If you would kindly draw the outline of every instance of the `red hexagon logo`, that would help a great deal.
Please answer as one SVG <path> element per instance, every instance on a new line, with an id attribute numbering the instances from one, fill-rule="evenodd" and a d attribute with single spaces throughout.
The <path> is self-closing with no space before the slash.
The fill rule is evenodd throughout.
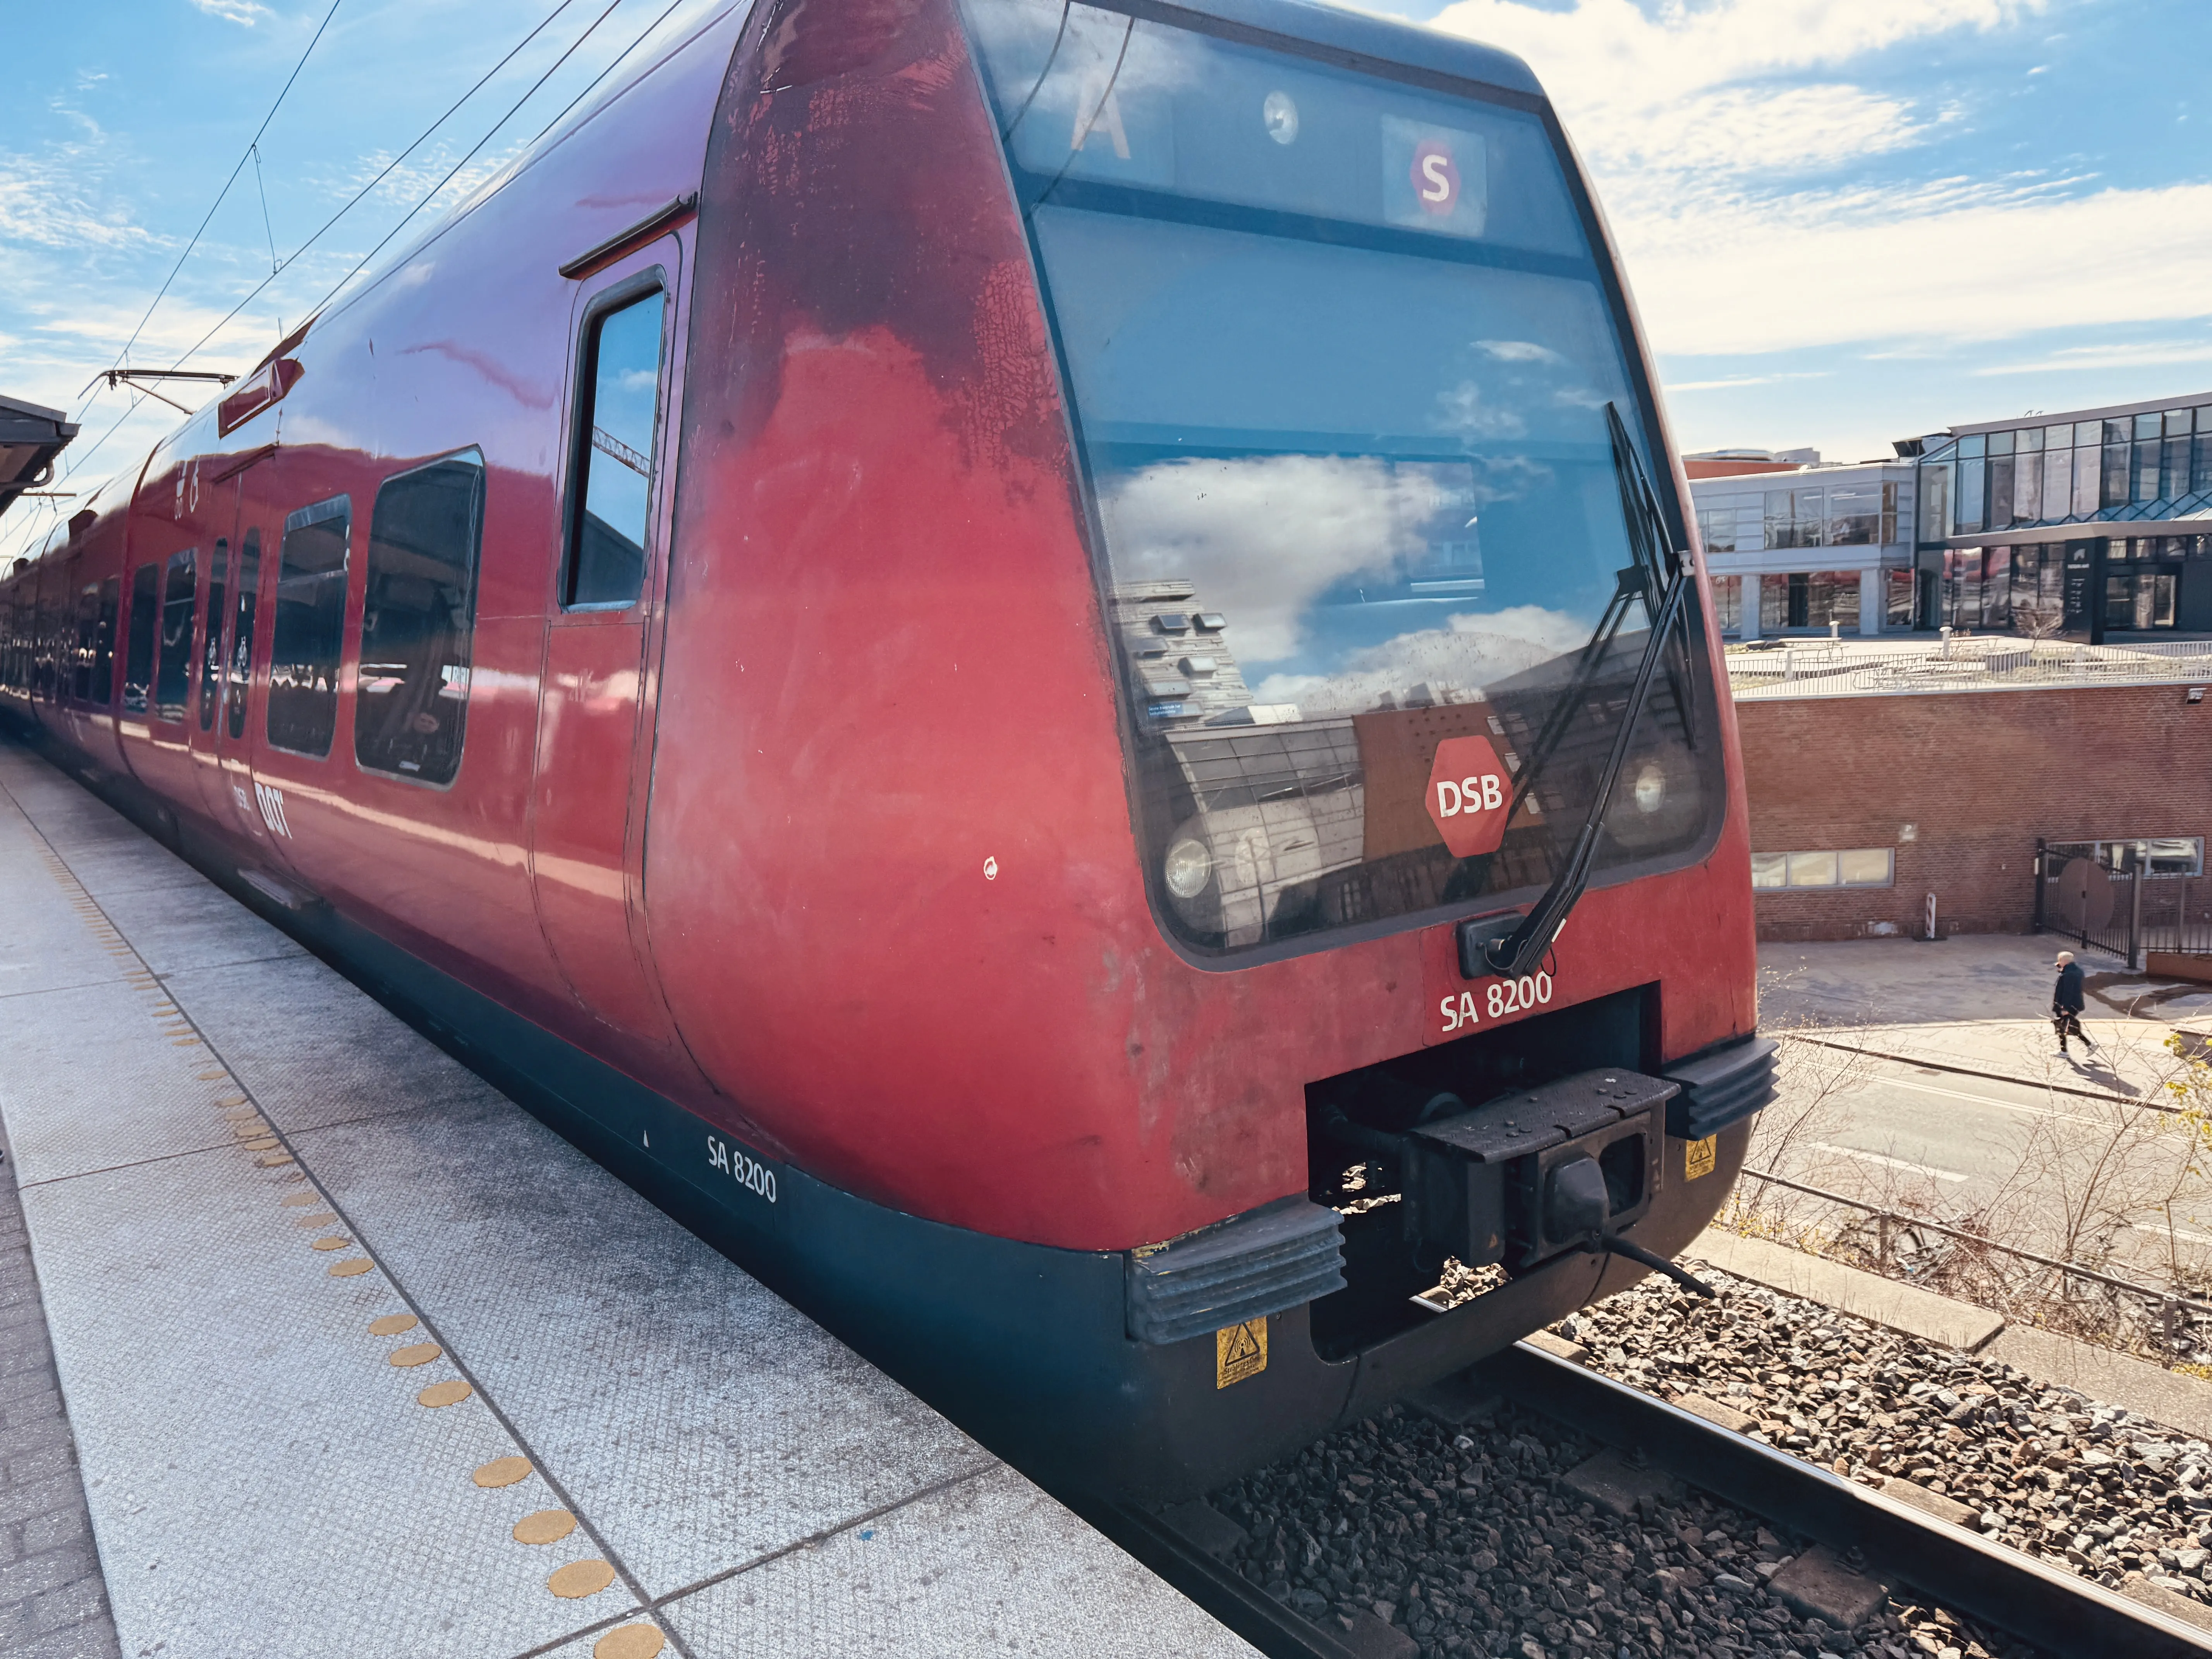
<path id="1" fill-rule="evenodd" d="M 1438 746 L 1427 785 L 1425 805 L 1448 848 L 1457 859 L 1492 853 L 1500 846 L 1510 812 L 1513 792 L 1511 778 L 1486 737 L 1470 735 L 1445 739 Z"/>

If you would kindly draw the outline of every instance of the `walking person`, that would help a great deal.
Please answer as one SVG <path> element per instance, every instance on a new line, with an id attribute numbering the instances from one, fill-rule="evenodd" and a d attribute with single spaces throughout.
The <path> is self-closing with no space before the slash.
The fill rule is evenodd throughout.
<path id="1" fill-rule="evenodd" d="M 2058 1042 L 2058 1054 L 2067 1058 L 2069 1036 L 2080 1039 L 2086 1048 L 2093 1050 L 2095 1047 L 2082 1028 L 2080 1017 L 2085 1006 L 2083 974 L 2072 952 L 2062 951 L 2057 954 L 2055 964 L 2057 969 L 2051 1012 Z"/>

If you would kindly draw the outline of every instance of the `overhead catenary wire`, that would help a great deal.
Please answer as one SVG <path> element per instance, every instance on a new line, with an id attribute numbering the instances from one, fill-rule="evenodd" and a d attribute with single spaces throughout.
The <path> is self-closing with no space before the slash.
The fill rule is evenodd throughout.
<path id="1" fill-rule="evenodd" d="M 564 119 L 568 114 L 662 26 L 687 0 L 671 0 L 671 3 L 613 59 L 533 136 L 529 143 L 533 145 L 541 140 Z"/>
<path id="2" fill-rule="evenodd" d="M 258 158 L 258 145 L 343 0 L 334 0 L 257 130 L 198 226 L 111 367 L 121 367 L 189 258 L 250 157 Z M 83 407 L 89 408 L 90 397 Z"/>
<path id="3" fill-rule="evenodd" d="M 283 263 L 288 267 L 372 191 L 525 47 L 575 1 L 563 0 L 434 122 L 307 239 Z M 430 200 L 468 163 L 544 83 L 580 46 L 623 0 L 613 1 L 429 192 L 421 198 L 347 275 L 305 314 L 313 317 Z M 175 362 L 175 368 L 188 361 L 234 319 L 281 274 L 281 268 L 257 285 Z"/>
<path id="4" fill-rule="evenodd" d="M 380 171 L 295 249 L 291 255 L 281 261 L 267 277 L 264 278 L 235 306 L 195 343 L 171 365 L 173 368 L 180 367 L 200 350 L 218 333 L 239 315 L 287 268 L 341 220 L 356 206 L 371 193 L 403 162 L 425 143 L 492 78 L 572 5 L 576 0 L 561 0 L 558 3 L 495 63 L 466 91 L 431 123 Z M 68 465 L 63 475 L 64 478 L 74 475 L 82 469 L 113 434 L 125 419 L 136 411 L 143 404 L 143 398 L 135 398 L 122 417 L 90 446 L 77 451 L 68 457 Z M 592 31 L 588 30 L 562 56 L 562 61 L 587 37 Z M 492 131 L 495 132 L 500 125 L 504 125 L 507 120 L 511 119 L 514 112 L 512 107 Z M 87 399 L 86 407 L 99 395 L 96 391 L 91 398 Z M 604 21 L 605 13 L 600 19 L 594 21 L 592 28 L 596 28 L 599 21 Z M 418 210 L 422 204 L 418 202 L 410 213 Z M 118 367 L 122 360 L 118 356 Z M 241 167 L 246 159 L 241 157 Z M 156 304 L 160 296 L 156 295 Z"/>
<path id="5" fill-rule="evenodd" d="M 310 309 L 310 317 L 319 313 L 376 257 L 426 204 L 435 198 L 522 107 L 589 38 L 623 0 L 610 0 L 610 3 L 466 154 L 427 192 L 416 201 L 370 250 Z"/>

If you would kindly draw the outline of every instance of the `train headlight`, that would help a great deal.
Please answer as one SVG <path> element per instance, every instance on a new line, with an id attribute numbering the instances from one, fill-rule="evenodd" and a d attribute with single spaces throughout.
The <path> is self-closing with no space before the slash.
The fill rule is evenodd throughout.
<path id="1" fill-rule="evenodd" d="M 1296 141 L 1299 130 L 1299 113 L 1294 101 L 1287 93 L 1278 90 L 1268 93 L 1262 104 L 1262 123 L 1269 137 L 1279 145 L 1288 146 Z"/>
<path id="2" fill-rule="evenodd" d="M 1167 850 L 1164 863 L 1164 877 L 1170 891 L 1179 899 L 1195 899 L 1206 888 L 1212 874 L 1212 854 L 1205 842 L 1185 836 L 1174 841 Z"/>
<path id="3" fill-rule="evenodd" d="M 1637 811 L 1646 816 L 1657 812 L 1665 803 L 1667 793 L 1667 781 L 1663 770 L 1656 762 L 1646 763 L 1636 776 L 1632 787 L 1632 796 Z"/>

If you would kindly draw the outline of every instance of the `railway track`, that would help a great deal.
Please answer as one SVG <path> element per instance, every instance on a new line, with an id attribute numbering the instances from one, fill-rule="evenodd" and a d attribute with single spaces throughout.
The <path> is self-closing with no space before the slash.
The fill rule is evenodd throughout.
<path id="1" fill-rule="evenodd" d="M 1451 1426 L 1482 1415 L 1485 1401 L 1528 1412 L 1604 1449 L 1560 1479 L 1569 1495 L 1621 1516 L 1651 1513 L 1648 1497 L 1674 1481 L 1816 1544 L 1796 1558 L 1790 1592 L 1834 1606 L 1881 1607 L 1892 1591 L 2010 1635 L 2038 1653 L 2063 1659 L 2154 1659 L 2212 1653 L 2212 1640 L 2186 1624 L 1595 1372 L 1518 1344 L 1432 1395 L 1430 1406 Z M 1243 1529 L 1210 1504 L 1183 1504 L 1160 1510 L 1092 1505 L 1085 1512 L 1119 1543 L 1273 1659 L 1409 1659 L 1423 1650 L 1523 1655 L 1533 1639 L 1496 1633 L 1448 1650 L 1440 1634 L 1425 1645 L 1380 1618 L 1309 1613 L 1249 1579 L 1231 1559 Z M 1652 1650 L 1631 1630 L 1539 1647 L 1551 1659 L 1568 1651 L 1644 1656 Z M 1667 1652 L 1745 1650 L 1712 1645 L 1686 1631 Z M 1893 1651 L 1922 1651 L 1890 1641 Z"/>

